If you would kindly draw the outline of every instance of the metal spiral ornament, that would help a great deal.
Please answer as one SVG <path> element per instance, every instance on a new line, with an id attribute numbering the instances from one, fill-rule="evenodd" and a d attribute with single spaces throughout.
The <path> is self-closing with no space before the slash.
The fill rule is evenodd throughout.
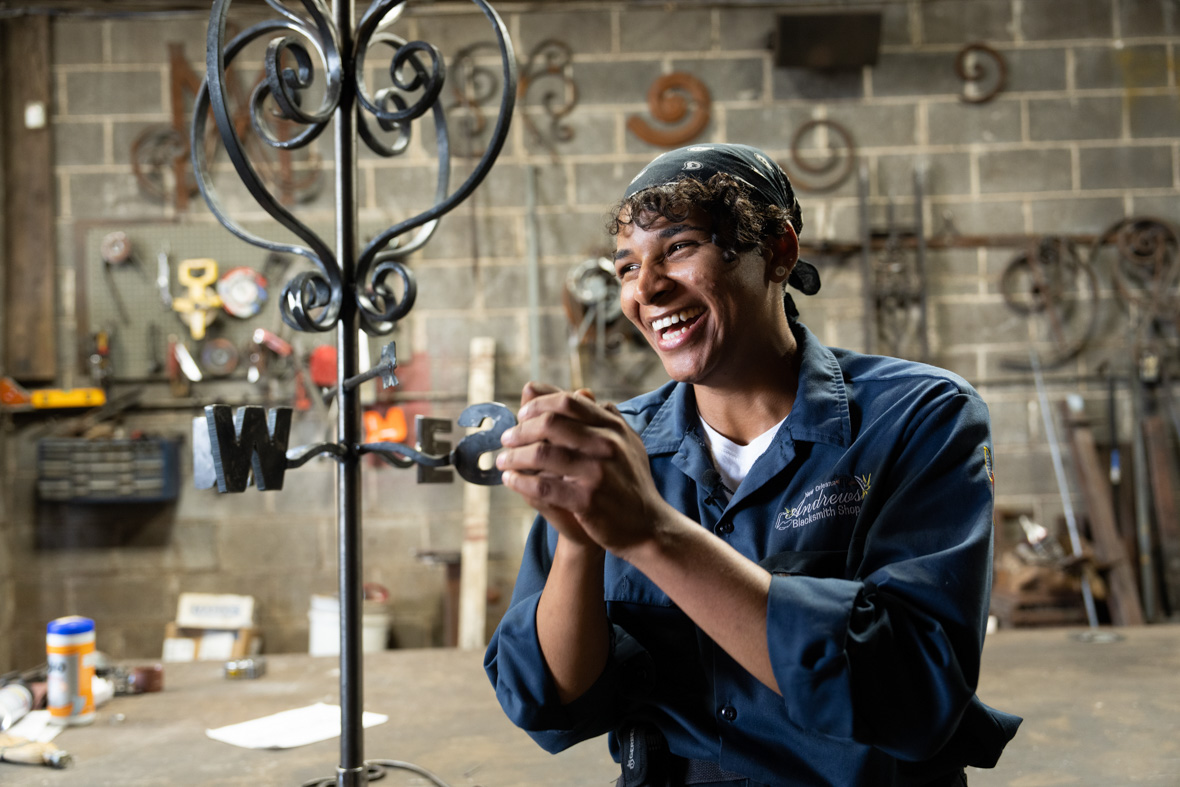
<path id="1" fill-rule="evenodd" d="M 491 22 L 505 75 L 497 122 L 488 145 L 471 174 L 455 191 L 450 191 L 450 148 L 445 111 L 439 99 L 447 77 L 443 55 L 427 41 L 408 42 L 383 30 L 401 15 L 407 0 L 379 0 L 371 5 L 357 26 L 355 51 L 350 59 L 340 52 L 339 37 L 323 0 L 301 0 L 305 15 L 296 14 L 277 0 L 265 0 L 281 17 L 254 25 L 222 47 L 231 0 L 214 1 L 207 50 L 207 79 L 198 95 L 193 116 L 192 139 L 204 138 L 207 112 L 212 111 L 221 139 L 238 175 L 255 201 L 304 244 L 278 242 L 251 233 L 231 218 L 211 180 L 206 150 L 194 145 L 193 162 L 201 194 L 218 220 L 240 239 L 274 252 L 298 255 L 310 261 L 315 269 L 297 275 L 284 286 L 279 303 L 282 320 L 299 331 L 326 331 L 335 328 L 344 295 L 338 261 L 329 245 L 279 202 L 247 154 L 247 146 L 234 126 L 225 71 L 248 44 L 269 37 L 264 61 L 266 74 L 250 98 L 251 130 L 268 147 L 287 151 L 308 146 L 325 130 L 339 104 L 346 78 L 355 85 L 359 138 L 383 158 L 400 155 L 408 149 L 413 122 L 432 113 L 439 159 L 434 206 L 375 235 L 356 260 L 355 299 L 365 331 L 376 336 L 388 333 L 412 308 L 416 287 L 403 259 L 429 241 L 439 218 L 467 198 L 483 180 L 504 144 L 516 98 L 517 66 L 511 42 L 498 15 L 482 0 L 474 0 Z M 371 92 L 363 74 L 370 51 L 378 46 L 393 48 L 389 69 L 393 87 Z M 303 129 L 284 140 L 272 130 L 264 107 L 269 99 L 278 118 Z M 303 99 L 322 70 L 324 86 L 319 106 L 305 109 Z M 344 75 L 345 62 L 353 63 L 352 73 Z M 412 104 L 403 95 L 416 94 Z"/>
<path id="2" fill-rule="evenodd" d="M 986 44 L 979 42 L 967 44 L 956 56 L 955 71 L 959 78 L 965 82 L 960 98 L 966 103 L 985 103 L 995 98 L 1006 87 L 1007 77 L 1007 63 L 998 51 Z M 984 64 L 985 59 L 991 63 L 991 68 Z"/>

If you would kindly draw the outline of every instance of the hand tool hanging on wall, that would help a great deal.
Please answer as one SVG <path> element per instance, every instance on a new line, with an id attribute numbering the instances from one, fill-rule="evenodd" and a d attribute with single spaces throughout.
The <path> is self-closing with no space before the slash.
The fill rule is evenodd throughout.
<path id="1" fill-rule="evenodd" d="M 232 316 L 242 319 L 250 318 L 259 313 L 268 297 L 266 278 L 253 269 L 246 267 L 236 267 L 226 272 L 217 282 L 216 291 L 221 300 L 223 309 Z"/>
<path id="2" fill-rule="evenodd" d="M 200 355 L 202 368 L 210 377 L 225 377 L 229 375 L 236 369 L 239 359 L 239 353 L 237 347 L 229 340 L 222 337 L 206 340 L 202 347 Z"/>
<path id="3" fill-rule="evenodd" d="M 189 329 L 193 339 L 198 341 L 204 338 L 207 328 L 216 318 L 222 304 L 221 297 L 214 291 L 214 286 L 218 279 L 218 265 L 215 260 L 206 258 L 184 260 L 178 265 L 177 274 L 179 283 L 187 289 L 187 295 L 174 298 L 172 304 L 173 309 Z"/>
<path id="4" fill-rule="evenodd" d="M 165 309 L 172 310 L 173 300 L 171 290 L 171 276 L 169 256 L 170 249 L 167 243 L 157 254 L 157 270 L 156 285 Z"/>
<path id="5" fill-rule="evenodd" d="M 109 293 L 119 315 L 120 321 L 126 325 L 130 322 L 126 306 L 119 291 L 114 276 L 114 269 L 129 264 L 136 264 L 132 252 L 132 245 L 129 237 L 123 232 L 112 232 L 104 237 L 100 246 L 100 253 L 103 264 L 103 275 L 107 285 Z"/>

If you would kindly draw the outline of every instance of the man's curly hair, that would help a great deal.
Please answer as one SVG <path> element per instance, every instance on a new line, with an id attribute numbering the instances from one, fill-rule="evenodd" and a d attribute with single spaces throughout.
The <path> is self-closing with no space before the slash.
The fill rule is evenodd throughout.
<path id="1" fill-rule="evenodd" d="M 684 221 L 698 207 L 712 219 L 713 242 L 723 249 L 741 253 L 761 248 L 765 239 L 786 234 L 788 224 L 799 231 L 802 225 L 801 216 L 780 206 L 758 204 L 749 198 L 749 188 L 742 182 L 726 173 L 716 173 L 706 182 L 684 177 L 674 182 L 645 189 L 618 203 L 611 211 L 606 230 L 613 236 L 618 235 L 624 225 L 632 224 L 645 229 L 661 217 L 674 222 Z"/>

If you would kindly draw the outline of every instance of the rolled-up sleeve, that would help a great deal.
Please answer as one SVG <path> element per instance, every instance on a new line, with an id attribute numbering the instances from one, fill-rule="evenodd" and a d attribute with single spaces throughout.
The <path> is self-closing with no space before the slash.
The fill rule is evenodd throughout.
<path id="1" fill-rule="evenodd" d="M 789 717 L 801 727 L 876 747 L 901 760 L 929 760 L 947 743 L 974 697 L 990 592 L 993 489 L 987 408 L 975 393 L 944 389 L 913 406 L 895 432 L 895 438 L 864 497 L 854 538 L 864 545 L 850 578 L 773 576 L 767 607 L 768 644 L 772 665 Z"/>
<path id="2" fill-rule="evenodd" d="M 536 611 L 552 560 L 552 545 L 557 535 L 542 518 L 538 517 L 529 536 L 510 606 L 493 635 L 485 654 L 484 668 L 495 689 L 497 698 L 509 719 L 525 731 L 546 751 L 555 752 L 610 731 L 616 720 L 614 710 L 618 701 L 619 663 L 634 647 L 634 642 L 617 626 L 612 626 L 609 658 L 602 674 L 582 696 L 567 704 L 562 703 L 543 657 L 536 627 Z"/>

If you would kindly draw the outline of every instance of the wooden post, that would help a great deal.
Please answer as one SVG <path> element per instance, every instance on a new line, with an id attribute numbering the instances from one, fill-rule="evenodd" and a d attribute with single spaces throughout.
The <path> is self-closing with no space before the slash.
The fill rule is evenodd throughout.
<path id="1" fill-rule="evenodd" d="M 1067 404 L 1062 407 L 1070 438 L 1071 450 L 1089 519 L 1096 557 L 1101 565 L 1106 567 L 1108 591 L 1107 604 L 1113 625 L 1141 625 L 1144 621 L 1134 573 L 1115 523 L 1114 509 L 1108 474 L 1101 464 L 1090 425 L 1082 413 L 1072 411 Z"/>
<path id="2" fill-rule="evenodd" d="M 490 487 L 478 484 L 466 484 L 464 488 L 464 518 L 459 599 L 459 648 L 465 650 L 482 650 L 486 645 L 488 526 L 490 506 Z M 495 340 L 487 337 L 476 337 L 471 342 L 469 356 L 469 404 L 494 401 Z"/>
<path id="3" fill-rule="evenodd" d="M 3 257 L 6 271 L 4 320 L 5 372 L 23 382 L 54 382 L 57 370 L 55 289 L 57 273 L 55 233 L 55 209 L 50 115 L 51 102 L 50 16 L 28 16 L 5 20 L 0 26 L 0 61 L 6 90 L 0 110 L 3 128 L 4 239 Z"/>
<path id="4" fill-rule="evenodd" d="M 1173 617 L 1180 615 L 1180 524 L 1174 485 L 1175 470 L 1172 455 L 1173 448 L 1163 416 L 1154 413 L 1141 421 L 1148 461 L 1147 466 L 1141 470 L 1149 474 L 1156 520 L 1157 535 L 1162 559 L 1161 571 L 1169 614 Z"/>

